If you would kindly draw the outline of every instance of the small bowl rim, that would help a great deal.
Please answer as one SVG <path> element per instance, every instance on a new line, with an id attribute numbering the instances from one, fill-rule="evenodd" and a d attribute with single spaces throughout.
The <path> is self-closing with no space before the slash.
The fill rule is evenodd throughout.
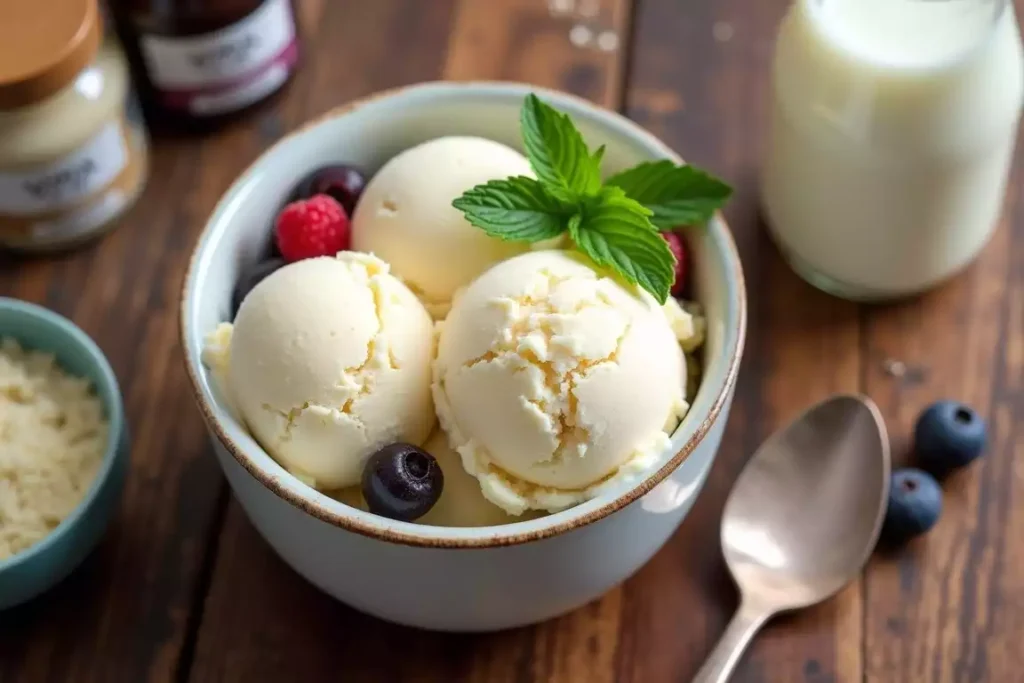
<path id="1" fill-rule="evenodd" d="M 691 436 L 662 466 L 597 508 L 586 513 L 529 531 L 501 532 L 504 525 L 475 528 L 477 532 L 498 530 L 485 537 L 427 536 L 388 527 L 392 521 L 383 518 L 377 525 L 324 508 L 308 494 L 295 492 L 282 485 L 276 476 L 265 471 L 248 456 L 246 449 L 233 441 L 208 403 L 202 387 L 200 360 L 193 361 L 188 351 L 191 327 L 188 320 L 188 311 L 191 307 L 190 290 L 196 268 L 214 225 L 212 220 L 236 199 L 236 195 L 264 160 L 295 138 L 312 129 L 378 101 L 411 92 L 448 89 L 468 91 L 479 90 L 503 93 L 534 92 L 556 100 L 571 101 L 595 117 L 658 150 L 677 163 L 684 163 L 680 156 L 657 137 L 621 114 L 573 94 L 527 83 L 508 81 L 428 81 L 378 91 L 331 109 L 297 127 L 270 145 L 236 177 L 222 195 L 208 217 L 195 243 L 182 281 L 179 302 L 179 340 L 190 389 L 204 420 L 218 441 L 244 470 L 273 495 L 317 520 L 335 527 L 383 542 L 416 547 L 455 549 L 481 549 L 518 545 L 558 536 L 586 526 L 606 517 L 639 499 L 676 470 L 701 443 L 719 418 L 735 385 L 745 344 L 747 317 L 746 289 L 740 256 L 729 226 L 719 211 L 712 220 L 718 223 L 723 239 L 724 270 L 735 284 L 736 330 L 725 329 L 735 338 L 732 347 L 722 351 L 728 363 L 717 394 Z"/>
<path id="2" fill-rule="evenodd" d="M 86 494 L 71 512 L 47 535 L 26 549 L 0 561 L 1 574 L 46 553 L 79 523 L 88 509 L 94 505 L 106 481 L 111 475 L 120 452 L 121 435 L 124 429 L 125 421 L 123 397 L 116 375 L 106 356 L 93 339 L 70 319 L 41 305 L 9 297 L 0 297 L 0 309 L 11 310 L 37 318 L 85 350 L 98 367 L 101 381 L 110 391 L 112 398 L 111 405 L 104 404 L 109 425 L 108 442 L 100 465 Z M 0 331 L 0 337 L 11 337 L 22 343 L 16 333 Z M 50 351 L 28 347 L 32 350 Z M 97 390 L 100 382 L 95 382 Z"/>

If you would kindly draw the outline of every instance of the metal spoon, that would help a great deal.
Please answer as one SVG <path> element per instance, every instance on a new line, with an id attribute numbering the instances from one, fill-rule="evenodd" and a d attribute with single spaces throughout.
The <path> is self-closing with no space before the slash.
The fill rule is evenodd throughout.
<path id="1" fill-rule="evenodd" d="M 875 546 L 884 515 L 889 490 L 890 454 L 884 422 L 875 404 L 865 397 L 843 395 L 826 399 L 771 436 L 752 457 L 735 484 L 724 509 L 721 536 L 725 560 L 741 594 L 740 606 L 713 652 L 695 678 L 693 683 L 725 683 L 743 652 L 763 623 L 779 612 L 810 606 L 833 595 L 859 574 Z"/>

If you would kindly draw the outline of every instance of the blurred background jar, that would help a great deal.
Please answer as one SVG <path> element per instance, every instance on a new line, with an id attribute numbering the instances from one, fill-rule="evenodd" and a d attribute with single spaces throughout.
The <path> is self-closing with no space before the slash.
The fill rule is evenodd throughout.
<path id="1" fill-rule="evenodd" d="M 246 110 L 279 92 L 295 73 L 299 59 L 299 43 L 294 7 L 291 0 L 108 0 L 133 66 L 147 113 L 157 123 L 187 128 L 207 128 Z"/>
<path id="2" fill-rule="evenodd" d="M 134 203 L 145 183 L 148 166 L 146 133 L 131 88 L 127 63 L 113 35 L 106 35 L 97 0 L 1 0 L 0 5 L 0 247 L 26 252 L 65 248 L 98 236 L 115 225 L 119 217 Z"/>
<path id="3" fill-rule="evenodd" d="M 795 0 L 779 31 L 774 55 L 772 119 L 762 181 L 762 200 L 771 234 L 793 268 L 810 283 L 841 297 L 859 300 L 881 300 L 911 295 L 933 287 L 967 266 L 988 242 L 1001 216 L 1024 94 L 1024 54 L 1012 4 L 1006 0 Z"/>

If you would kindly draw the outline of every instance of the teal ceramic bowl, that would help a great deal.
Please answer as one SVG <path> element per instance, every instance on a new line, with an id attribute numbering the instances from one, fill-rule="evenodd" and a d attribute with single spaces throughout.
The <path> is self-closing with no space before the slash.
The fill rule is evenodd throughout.
<path id="1" fill-rule="evenodd" d="M 110 424 L 110 441 L 96 478 L 80 505 L 46 538 L 22 552 L 0 561 L 0 610 L 22 603 L 49 589 L 73 571 L 97 544 L 118 506 L 129 462 L 128 438 L 122 399 L 117 380 L 106 358 L 96 344 L 80 329 L 67 319 L 42 307 L 13 299 L 0 297 L 0 337 L 12 337 L 25 347 L 53 353 L 65 372 L 91 380 L 105 408 Z"/>

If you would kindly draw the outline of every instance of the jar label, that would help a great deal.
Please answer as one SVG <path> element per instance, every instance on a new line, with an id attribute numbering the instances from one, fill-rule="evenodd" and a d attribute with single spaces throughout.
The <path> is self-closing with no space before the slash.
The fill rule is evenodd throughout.
<path id="1" fill-rule="evenodd" d="M 0 214 L 24 216 L 49 212 L 70 206 L 110 185 L 126 166 L 128 159 L 119 121 L 112 121 L 76 151 L 55 162 L 23 171 L 0 171 Z"/>
<path id="2" fill-rule="evenodd" d="M 129 198 L 120 189 L 112 188 L 97 199 L 79 208 L 53 218 L 32 223 L 30 231 L 31 239 L 38 242 L 50 242 L 78 237 L 92 232 L 112 220 L 125 210 Z"/>
<path id="3" fill-rule="evenodd" d="M 294 21 L 288 0 L 267 0 L 260 8 L 234 25 L 204 35 L 184 37 L 141 35 L 140 43 L 151 80 L 163 104 L 170 108 L 187 110 L 199 115 L 217 114 L 236 110 L 260 100 L 281 87 L 299 58 Z"/>

